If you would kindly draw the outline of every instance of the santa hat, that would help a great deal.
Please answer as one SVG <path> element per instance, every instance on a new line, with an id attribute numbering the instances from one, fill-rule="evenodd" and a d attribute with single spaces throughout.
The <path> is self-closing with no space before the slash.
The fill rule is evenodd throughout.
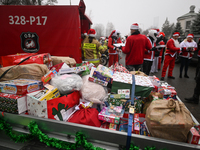
<path id="1" fill-rule="evenodd" d="M 195 36 L 193 34 L 189 34 L 188 33 L 187 38 L 189 37 L 193 38 Z"/>
<path id="2" fill-rule="evenodd" d="M 83 34 L 86 35 L 87 35 L 87 32 L 84 30 Z"/>
<path id="3" fill-rule="evenodd" d="M 117 30 L 113 30 L 110 35 L 109 38 L 111 38 L 113 36 L 117 36 L 118 33 L 121 33 Z"/>
<path id="4" fill-rule="evenodd" d="M 174 31 L 173 36 L 180 36 L 180 33 L 179 32 L 175 32 Z"/>
<path id="5" fill-rule="evenodd" d="M 135 23 L 131 25 L 130 28 L 131 29 L 138 30 L 139 28 L 138 24 L 136 23 Z"/>
<path id="6" fill-rule="evenodd" d="M 162 35 L 164 38 L 165 36 L 164 32 L 160 32 L 159 35 Z"/>
<path id="7" fill-rule="evenodd" d="M 96 35 L 96 31 L 93 29 L 89 29 L 88 34 L 89 37 L 95 37 Z"/>

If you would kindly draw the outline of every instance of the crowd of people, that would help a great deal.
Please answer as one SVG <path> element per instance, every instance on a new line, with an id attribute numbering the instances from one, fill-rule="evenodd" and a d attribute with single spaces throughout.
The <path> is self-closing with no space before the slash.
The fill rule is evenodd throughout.
<path id="1" fill-rule="evenodd" d="M 196 71 L 196 75 L 195 79 L 196 81 L 196 85 L 193 96 L 190 98 L 186 98 L 187 102 L 199 103 L 200 87 L 200 38 L 197 44 L 193 39 L 194 35 L 189 33 L 186 38 L 180 44 L 178 40 L 180 33 L 178 32 L 174 32 L 171 39 L 169 39 L 166 43 L 164 39 L 165 34 L 158 29 L 150 29 L 147 35 L 140 34 L 139 27 L 137 23 L 135 23 L 130 26 L 130 31 L 131 35 L 122 40 L 120 38 L 120 32 L 117 30 L 113 30 L 110 35 L 111 36 L 105 38 L 103 43 L 95 39 L 96 32 L 93 28 L 89 30 L 87 36 L 84 37 L 82 44 L 82 48 L 84 59 L 85 60 L 95 64 L 95 66 L 98 66 L 100 62 L 100 58 L 101 54 L 107 49 L 109 49 L 109 62 L 108 67 L 109 67 L 119 61 L 118 54 L 120 50 L 126 55 L 125 62 L 125 66 L 128 71 L 139 70 L 143 71 L 145 74 L 149 75 L 152 73 L 158 72 L 158 70 L 161 70 L 161 63 L 163 55 L 164 59 L 161 76 L 160 80 L 165 80 L 166 73 L 168 68 L 168 73 L 167 77 L 170 79 L 176 79 L 173 75 L 173 71 L 175 64 L 176 57 L 179 55 L 181 61 L 179 78 L 182 78 L 182 74 L 184 69 L 184 77 L 189 79 L 188 72 L 188 67 L 194 52 L 198 50 L 198 63 Z M 125 46 L 121 48 L 115 45 L 120 43 L 125 43 Z"/>

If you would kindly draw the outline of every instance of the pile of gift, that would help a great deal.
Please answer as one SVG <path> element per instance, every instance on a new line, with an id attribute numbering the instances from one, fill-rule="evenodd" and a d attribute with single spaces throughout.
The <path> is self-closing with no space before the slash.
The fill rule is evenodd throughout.
<path id="1" fill-rule="evenodd" d="M 152 77 L 144 75 L 136 75 L 138 72 L 129 72 L 123 66 L 116 64 L 110 68 L 101 65 L 95 66 L 94 64 L 84 61 L 78 65 L 72 61 L 69 64 L 69 60 L 73 58 L 66 59 L 65 57 L 52 57 L 48 54 L 36 54 L 30 57 L 31 61 L 27 62 L 21 64 L 13 67 L 2 67 L 0 74 L 11 68 L 5 76 L 0 79 L 0 111 L 18 114 L 25 113 L 29 115 L 50 119 L 87 125 L 118 131 L 127 132 L 128 117 L 129 109 L 131 102 L 132 80 L 133 74 L 135 74 L 135 89 L 134 106 L 135 110 L 134 117 L 132 121 L 132 133 L 141 135 L 159 137 L 167 139 L 168 135 L 163 137 L 153 128 L 158 126 L 156 122 L 152 122 L 152 118 L 156 116 L 154 110 L 156 105 L 156 110 L 157 111 L 163 110 L 163 106 L 159 109 L 157 106 L 164 105 L 164 107 L 173 104 L 178 105 L 178 102 L 173 100 L 172 98 L 176 99 L 176 92 L 173 87 L 164 82 L 160 82 L 158 78 L 154 76 Z M 34 72 L 32 65 L 38 65 L 37 60 L 41 58 L 40 68 L 43 64 L 44 69 L 36 74 L 31 73 L 27 75 L 27 72 Z M 18 58 L 19 54 L 5 57 L 12 57 L 12 62 L 18 59 L 17 63 L 19 64 L 19 59 L 22 61 L 29 56 Z M 16 67 L 19 70 L 17 78 L 12 72 Z M 187 124 L 189 129 L 187 134 L 192 134 L 194 129 Z M 160 113 L 154 120 L 164 115 Z M 16 65 L 16 63 L 8 62 L 12 65 Z M 186 139 L 179 140 L 186 142 Z M 173 139 L 177 141 L 177 137 Z M 169 111 L 173 110 L 171 107 Z M 187 140 L 192 143 L 188 138 Z"/>

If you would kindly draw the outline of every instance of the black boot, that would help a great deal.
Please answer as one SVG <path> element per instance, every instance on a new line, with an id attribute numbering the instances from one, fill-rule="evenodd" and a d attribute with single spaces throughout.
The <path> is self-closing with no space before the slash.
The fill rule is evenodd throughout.
<path id="1" fill-rule="evenodd" d="M 181 75 L 180 73 L 179 78 L 182 78 L 182 74 Z"/>
<path id="2" fill-rule="evenodd" d="M 185 78 L 189 78 L 189 77 L 186 73 L 184 76 Z"/>
<path id="3" fill-rule="evenodd" d="M 189 98 L 185 98 L 186 102 L 189 103 L 193 103 L 198 104 L 199 102 L 199 96 L 195 95 L 194 96 Z"/>

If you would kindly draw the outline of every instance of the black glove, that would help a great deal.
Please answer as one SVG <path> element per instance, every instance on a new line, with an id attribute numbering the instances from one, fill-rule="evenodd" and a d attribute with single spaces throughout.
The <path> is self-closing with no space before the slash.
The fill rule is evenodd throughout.
<path id="1" fill-rule="evenodd" d="M 156 49 L 158 48 L 154 47 L 149 51 L 153 51 L 158 50 Z"/>

